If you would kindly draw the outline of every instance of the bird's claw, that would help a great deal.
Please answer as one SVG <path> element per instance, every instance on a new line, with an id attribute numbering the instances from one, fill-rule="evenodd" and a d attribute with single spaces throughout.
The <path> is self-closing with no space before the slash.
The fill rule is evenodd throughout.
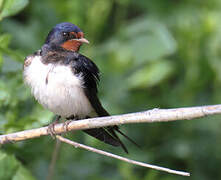
<path id="1" fill-rule="evenodd" d="M 55 138 L 56 134 L 55 130 L 55 126 L 57 123 L 58 122 L 54 122 L 50 124 L 49 125 L 47 131 L 53 139 Z"/>
<path id="2" fill-rule="evenodd" d="M 68 130 L 69 132 L 68 126 L 72 121 L 73 120 L 68 120 L 64 122 L 63 127 L 67 133 Z"/>
<path id="3" fill-rule="evenodd" d="M 61 117 L 59 116 L 57 116 L 55 120 L 55 121 L 48 125 L 48 127 L 47 132 L 52 136 L 50 137 L 55 138 L 56 134 L 55 127 L 56 124 L 58 124 Z"/>

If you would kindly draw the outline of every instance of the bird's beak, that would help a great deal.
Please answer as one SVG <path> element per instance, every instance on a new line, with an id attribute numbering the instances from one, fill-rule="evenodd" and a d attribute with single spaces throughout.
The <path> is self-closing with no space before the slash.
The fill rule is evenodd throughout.
<path id="1" fill-rule="evenodd" d="M 89 41 L 88 40 L 84 38 L 81 38 L 79 39 L 76 40 L 83 43 L 89 44 Z"/>

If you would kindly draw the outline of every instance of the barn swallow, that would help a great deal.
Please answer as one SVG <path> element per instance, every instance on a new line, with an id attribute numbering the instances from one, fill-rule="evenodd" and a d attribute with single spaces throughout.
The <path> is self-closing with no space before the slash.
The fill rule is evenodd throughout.
<path id="1" fill-rule="evenodd" d="M 79 27 L 71 23 L 64 22 L 56 25 L 49 33 L 43 46 L 33 54 L 26 57 L 24 63 L 24 70 L 23 74 L 25 83 L 31 88 L 31 91 L 37 101 L 44 107 L 60 117 L 67 119 L 82 119 L 96 117 L 109 116 L 108 112 L 102 107 L 97 95 L 97 87 L 99 80 L 99 70 L 95 63 L 87 57 L 79 53 L 79 50 L 82 44 L 89 44 L 88 40 L 84 38 L 84 34 Z M 115 146 L 121 146 L 126 153 L 129 152 L 118 136 L 117 133 L 119 133 L 135 144 L 136 143 L 120 131 L 118 126 L 109 126 L 111 127 L 88 129 L 83 131 L 105 143 Z"/>

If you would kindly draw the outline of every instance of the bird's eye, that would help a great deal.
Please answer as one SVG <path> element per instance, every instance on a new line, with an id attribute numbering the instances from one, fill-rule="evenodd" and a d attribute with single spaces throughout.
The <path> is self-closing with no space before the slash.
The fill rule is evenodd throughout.
<path id="1" fill-rule="evenodd" d="M 68 33 L 64 32 L 63 31 L 63 36 L 68 36 Z"/>

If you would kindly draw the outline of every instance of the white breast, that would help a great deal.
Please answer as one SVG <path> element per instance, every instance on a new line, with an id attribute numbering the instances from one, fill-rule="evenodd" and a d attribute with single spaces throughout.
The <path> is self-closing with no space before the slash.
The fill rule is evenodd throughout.
<path id="1" fill-rule="evenodd" d="M 24 68 L 24 79 L 26 83 L 31 87 L 32 93 L 37 100 L 46 108 L 58 115 L 65 117 L 69 117 L 73 115 L 76 115 L 80 117 L 84 117 L 93 113 L 93 109 L 90 103 L 84 93 L 82 86 L 82 79 L 81 75 L 77 76 L 73 74 L 70 67 L 62 65 L 58 65 L 48 64 L 46 65 L 42 63 L 39 56 L 29 57 L 29 58 L 33 58 L 30 64 Z"/>

